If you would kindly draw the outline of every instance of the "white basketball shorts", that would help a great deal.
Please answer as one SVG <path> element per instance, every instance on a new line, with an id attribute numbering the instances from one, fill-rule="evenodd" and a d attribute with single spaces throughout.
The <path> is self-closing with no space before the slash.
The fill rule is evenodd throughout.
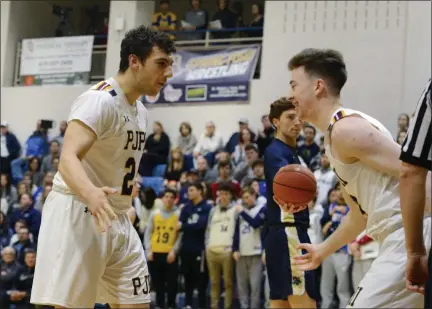
<path id="1" fill-rule="evenodd" d="M 361 281 L 350 301 L 347 308 L 424 308 L 424 296 L 418 293 L 414 293 L 406 289 L 405 284 L 405 270 L 407 258 L 407 252 L 405 246 L 405 240 L 404 229 L 400 228 L 387 236 L 384 240 L 381 246 L 379 255 L 372 264 L 370 269 Z M 424 241 L 428 253 L 431 246 L 431 218 L 424 218 Z"/>
<path id="2" fill-rule="evenodd" d="M 72 308 L 93 308 L 95 303 L 126 304 L 135 304 L 150 303 L 151 299 L 148 270 L 143 248 L 139 237 L 126 214 L 118 214 L 118 220 L 114 220 L 111 228 L 104 233 L 99 232 L 92 216 L 86 209 L 86 205 L 75 196 L 52 190 L 44 205 L 38 243 L 37 259 L 31 298 L 31 303 Z"/>

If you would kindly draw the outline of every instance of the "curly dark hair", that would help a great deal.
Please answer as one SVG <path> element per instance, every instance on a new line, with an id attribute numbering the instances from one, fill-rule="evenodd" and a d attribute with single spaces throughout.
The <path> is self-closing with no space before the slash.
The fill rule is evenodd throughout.
<path id="1" fill-rule="evenodd" d="M 129 55 L 136 55 L 143 63 L 151 53 L 154 46 L 156 46 L 168 55 L 176 51 L 174 41 L 170 38 L 169 34 L 153 30 L 151 28 L 144 26 L 140 26 L 128 31 L 121 43 L 120 58 L 119 72 L 124 73 L 129 67 Z"/>

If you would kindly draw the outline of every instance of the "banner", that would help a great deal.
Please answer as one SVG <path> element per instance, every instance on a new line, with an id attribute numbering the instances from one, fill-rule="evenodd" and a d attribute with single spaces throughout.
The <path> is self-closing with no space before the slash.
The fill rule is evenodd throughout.
<path id="1" fill-rule="evenodd" d="M 23 39 L 21 49 L 20 74 L 21 84 L 27 86 L 33 85 L 60 84 L 88 84 L 90 75 L 94 36 L 76 36 L 74 37 L 42 38 L 40 39 Z"/>
<path id="2" fill-rule="evenodd" d="M 145 104 L 172 103 L 207 102 L 249 101 L 249 82 L 253 77 L 259 55 L 260 45 L 245 47 L 234 47 L 221 50 L 192 51 L 179 51 L 173 54 L 174 63 L 173 66 L 173 76 L 155 97 L 143 96 L 142 101 Z"/>

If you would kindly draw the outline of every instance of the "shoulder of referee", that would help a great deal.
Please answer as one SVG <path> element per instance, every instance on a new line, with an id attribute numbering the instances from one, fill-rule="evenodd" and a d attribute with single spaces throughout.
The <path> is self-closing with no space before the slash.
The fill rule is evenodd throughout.
<path id="1" fill-rule="evenodd" d="M 430 170 L 432 169 L 432 117 L 431 82 L 430 78 L 418 102 L 414 117 L 411 122 L 405 139 L 402 145 L 402 149 L 400 159 L 404 162 L 424 167 Z"/>

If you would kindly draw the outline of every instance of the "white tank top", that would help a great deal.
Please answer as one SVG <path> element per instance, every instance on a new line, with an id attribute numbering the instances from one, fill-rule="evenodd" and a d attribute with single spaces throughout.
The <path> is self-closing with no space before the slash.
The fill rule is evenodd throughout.
<path id="1" fill-rule="evenodd" d="M 366 233 L 372 238 L 380 242 L 384 240 L 387 235 L 403 226 L 400 204 L 399 189 L 399 179 L 379 171 L 360 161 L 350 164 L 343 163 L 332 156 L 330 144 L 326 144 L 326 153 L 329 159 L 330 163 L 341 183 L 347 192 L 360 206 L 362 212 L 368 215 Z M 343 118 L 354 114 L 359 116 L 368 121 L 381 132 L 389 138 L 393 140 L 391 133 L 377 120 L 361 112 L 344 108 L 339 108 L 333 115 L 328 129 L 331 133 L 332 126 L 339 120 Z M 328 141 L 332 142 L 331 137 Z"/>

